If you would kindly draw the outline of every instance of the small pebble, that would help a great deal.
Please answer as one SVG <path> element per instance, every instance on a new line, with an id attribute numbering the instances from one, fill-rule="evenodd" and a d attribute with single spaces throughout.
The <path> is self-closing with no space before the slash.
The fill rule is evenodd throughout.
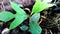
<path id="1" fill-rule="evenodd" d="M 7 28 L 3 29 L 3 30 L 1 34 L 9 34 L 10 30 Z"/>

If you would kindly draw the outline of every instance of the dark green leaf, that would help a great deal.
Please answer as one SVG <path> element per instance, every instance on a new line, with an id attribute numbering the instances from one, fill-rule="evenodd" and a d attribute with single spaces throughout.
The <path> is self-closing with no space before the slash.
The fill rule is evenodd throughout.
<path id="1" fill-rule="evenodd" d="M 33 23 L 33 22 L 29 24 L 30 28 L 30 30 L 28 30 L 32 33 L 30 34 L 41 34 L 42 30 L 40 26 L 39 27 L 38 23 Z"/>
<path id="2" fill-rule="evenodd" d="M 19 28 L 24 31 L 28 30 L 28 26 L 24 25 Z"/>
<path id="3" fill-rule="evenodd" d="M 44 2 L 41 2 L 41 0 L 36 0 L 36 2 L 33 7 L 32 9 L 32 13 L 31 14 L 40 12 L 45 9 L 49 7 L 53 6 L 53 4 L 49 4 Z"/>
<path id="4" fill-rule="evenodd" d="M 38 22 L 40 17 L 40 13 L 36 13 L 32 15 L 30 19 L 30 22 L 35 22 L 33 23 L 37 22 L 36 23 Z"/>
<path id="5" fill-rule="evenodd" d="M 37 23 L 40 17 L 40 13 L 35 13 L 35 15 L 34 13 L 30 19 L 30 22 L 29 27 L 30 25 L 30 30 L 29 31 L 33 34 L 41 34 L 42 29 L 41 28 L 38 23 Z"/>
<path id="6" fill-rule="evenodd" d="M 0 15 L 0 20 L 6 22 L 14 18 L 14 14 L 13 14 L 9 12 L 5 11 L 6 12 L 1 12 Z"/>

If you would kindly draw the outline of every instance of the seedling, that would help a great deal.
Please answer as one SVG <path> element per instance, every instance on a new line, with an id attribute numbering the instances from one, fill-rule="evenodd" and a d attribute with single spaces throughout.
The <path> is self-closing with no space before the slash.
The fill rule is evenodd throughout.
<path id="1" fill-rule="evenodd" d="M 11 30 L 15 28 L 21 24 L 22 22 L 23 24 L 23 21 L 27 19 L 28 18 L 30 18 L 28 16 L 22 8 L 19 7 L 21 6 L 19 6 L 15 3 L 14 2 L 10 2 L 12 9 L 16 11 L 16 14 L 14 14 L 8 11 L 2 12 L 0 14 L 0 20 L 6 22 L 14 18 L 16 19 L 10 24 L 9 30 Z M 53 6 L 53 4 L 49 4 L 44 2 L 45 1 L 41 2 L 41 0 L 36 0 L 36 1 L 32 9 L 32 13 L 29 15 L 31 15 L 30 20 L 29 27 L 30 25 L 29 30 L 31 33 L 32 34 L 41 34 L 42 29 L 37 22 L 39 21 L 40 17 L 40 12 L 45 9 L 49 7 Z M 32 16 L 32 14 L 33 14 L 33 15 Z M 25 26 L 24 25 L 24 27 L 25 27 Z M 23 29 L 22 28 L 22 30 L 23 30 Z"/>

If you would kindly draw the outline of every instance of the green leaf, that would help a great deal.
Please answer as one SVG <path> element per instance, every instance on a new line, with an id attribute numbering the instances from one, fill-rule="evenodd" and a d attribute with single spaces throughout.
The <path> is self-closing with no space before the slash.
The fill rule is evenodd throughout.
<path id="1" fill-rule="evenodd" d="M 21 6 L 19 6 L 15 3 L 14 2 L 10 2 L 12 9 L 16 11 L 16 13 L 25 14 L 26 14 L 24 10 L 19 7 Z"/>
<path id="2" fill-rule="evenodd" d="M 10 25 L 9 30 L 10 28 L 10 30 L 15 28 L 20 25 L 23 21 L 27 19 L 27 15 L 16 14 L 15 19 Z"/>
<path id="3" fill-rule="evenodd" d="M 9 28 L 10 30 L 15 28 L 21 24 L 22 22 L 23 24 L 23 21 L 27 19 L 28 16 L 23 9 L 20 8 L 16 3 L 12 2 L 9 3 L 11 3 L 11 7 L 17 12 L 15 15 L 15 20 L 11 23 Z"/>
<path id="4" fill-rule="evenodd" d="M 28 30 L 32 33 L 30 34 L 41 34 L 42 30 L 42 28 L 37 24 L 39 23 L 33 23 L 33 22 L 29 24 L 30 28 L 30 30 Z"/>
<path id="5" fill-rule="evenodd" d="M 24 31 L 28 30 L 28 26 L 24 25 L 19 28 L 23 31 Z"/>
<path id="6" fill-rule="evenodd" d="M 6 12 L 1 12 L 0 15 L 0 20 L 6 22 L 14 18 L 14 14 L 13 14 L 10 12 L 4 11 Z"/>
<path id="7" fill-rule="evenodd" d="M 35 22 L 33 23 L 37 22 L 36 23 L 38 22 L 40 17 L 40 13 L 36 13 L 32 15 L 30 19 L 30 22 Z"/>
<path id="8" fill-rule="evenodd" d="M 44 2 L 41 2 L 41 0 L 36 0 L 36 2 L 33 7 L 32 9 L 32 13 L 31 14 L 40 12 L 45 9 L 49 7 L 53 6 L 53 4 L 49 4 Z"/>
<path id="9" fill-rule="evenodd" d="M 35 13 L 35 15 L 34 13 L 30 19 L 30 23 L 29 24 L 30 28 L 29 31 L 33 34 L 41 34 L 42 29 L 41 28 L 38 23 L 37 23 L 40 17 L 40 13 Z"/>

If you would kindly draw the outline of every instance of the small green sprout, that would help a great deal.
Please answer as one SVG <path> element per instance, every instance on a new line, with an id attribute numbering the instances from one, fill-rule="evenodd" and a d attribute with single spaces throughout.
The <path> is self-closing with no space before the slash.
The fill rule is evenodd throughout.
<path id="1" fill-rule="evenodd" d="M 50 7 L 54 5 L 55 4 L 49 4 L 46 2 L 45 1 L 47 0 L 43 0 L 43 2 L 40 1 L 42 0 L 36 0 L 36 1 L 32 9 L 32 13 L 30 14 L 38 13 L 45 9 Z"/>

